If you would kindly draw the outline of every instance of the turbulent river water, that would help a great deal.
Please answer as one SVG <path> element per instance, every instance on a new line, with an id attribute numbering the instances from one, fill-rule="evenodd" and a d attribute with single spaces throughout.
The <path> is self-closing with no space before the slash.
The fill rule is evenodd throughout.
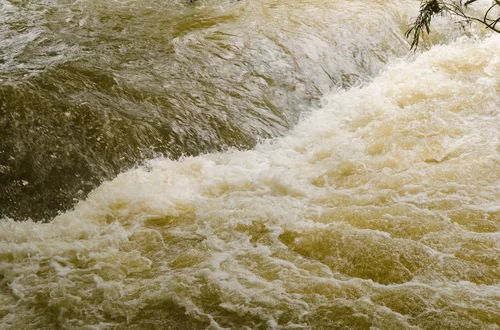
<path id="1" fill-rule="evenodd" d="M 418 1 L 239 0 L 159 1 L 119 0 L 0 0 L 0 329 L 500 329 L 500 37 L 440 20 L 421 51 L 411 54 L 404 33 L 418 9 Z"/>

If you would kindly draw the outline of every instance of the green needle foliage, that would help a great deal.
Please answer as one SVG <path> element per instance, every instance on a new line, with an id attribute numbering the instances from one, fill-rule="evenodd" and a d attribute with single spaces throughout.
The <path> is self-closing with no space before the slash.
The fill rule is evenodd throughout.
<path id="1" fill-rule="evenodd" d="M 430 24 L 433 17 L 437 15 L 453 15 L 461 18 L 463 22 L 469 23 L 478 22 L 486 27 L 484 28 L 500 33 L 500 0 L 493 0 L 491 5 L 482 16 L 471 16 L 466 13 L 466 9 L 479 0 L 469 0 L 465 1 L 461 0 L 447 0 L 443 1 L 433 0 L 423 0 L 421 4 L 419 15 L 409 29 L 406 31 L 405 36 L 408 37 L 413 36 L 411 45 L 411 49 L 415 49 L 418 47 L 419 41 L 423 33 L 430 34 Z"/>

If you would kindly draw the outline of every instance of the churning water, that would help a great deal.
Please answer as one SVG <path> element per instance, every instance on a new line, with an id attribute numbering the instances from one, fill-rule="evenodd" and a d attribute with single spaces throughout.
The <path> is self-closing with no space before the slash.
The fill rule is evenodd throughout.
<path id="1" fill-rule="evenodd" d="M 466 32 L 438 25 L 427 50 L 411 56 L 403 33 L 419 5 L 413 1 L 334 1 L 318 0 L 281 2 L 266 0 L 176 2 L 152 0 L 0 1 L 0 212 L 4 217 L 0 222 L 0 329 L 500 329 L 500 35 L 450 38 Z"/>

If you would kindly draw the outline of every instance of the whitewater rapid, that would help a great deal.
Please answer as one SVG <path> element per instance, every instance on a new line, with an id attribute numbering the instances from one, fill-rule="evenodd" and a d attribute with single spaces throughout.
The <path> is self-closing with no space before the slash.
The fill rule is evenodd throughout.
<path id="1" fill-rule="evenodd" d="M 233 150 L 173 160 L 158 158 L 102 184 L 72 210 L 57 217 L 49 223 L 17 222 L 7 219 L 0 221 L 0 328 L 5 329 L 414 329 L 499 329 L 500 317 L 500 35 L 483 39 L 462 38 L 448 45 L 433 46 L 429 51 L 392 62 L 380 75 L 365 85 L 326 95 L 322 107 L 305 117 L 287 136 L 262 142 L 250 151 Z"/>

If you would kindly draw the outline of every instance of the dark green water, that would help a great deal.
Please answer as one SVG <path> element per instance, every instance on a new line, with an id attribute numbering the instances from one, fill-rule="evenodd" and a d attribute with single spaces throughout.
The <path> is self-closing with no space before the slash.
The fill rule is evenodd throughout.
<path id="1" fill-rule="evenodd" d="M 296 123 L 301 114 L 317 106 L 321 96 L 334 88 L 347 87 L 377 72 L 389 56 L 407 51 L 406 41 L 401 37 L 403 8 L 397 3 L 366 4 L 323 1 L 300 1 L 289 3 L 270 1 L 201 1 L 192 4 L 184 1 L 1 1 L 0 13 L 0 215 L 15 218 L 49 219 L 59 212 L 67 210 L 101 182 L 158 155 L 174 159 L 182 155 L 194 155 L 234 148 L 249 149 L 260 139 L 283 135 Z M 384 10 L 362 18 L 365 10 L 384 6 Z"/>

